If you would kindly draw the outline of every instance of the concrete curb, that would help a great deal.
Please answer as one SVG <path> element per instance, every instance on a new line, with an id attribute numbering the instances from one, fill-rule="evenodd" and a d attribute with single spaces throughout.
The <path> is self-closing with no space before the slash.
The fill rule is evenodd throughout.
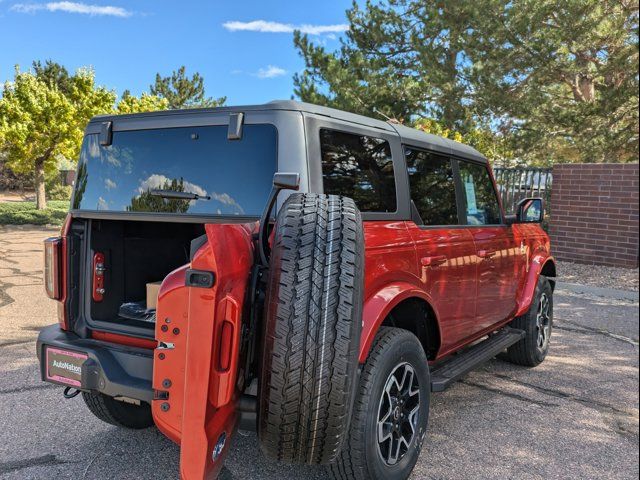
<path id="1" fill-rule="evenodd" d="M 585 294 L 612 299 L 636 302 L 640 302 L 640 296 L 639 292 L 624 290 L 597 287 L 585 285 L 561 282 L 557 282 L 556 287 L 557 290 L 580 294 Z"/>

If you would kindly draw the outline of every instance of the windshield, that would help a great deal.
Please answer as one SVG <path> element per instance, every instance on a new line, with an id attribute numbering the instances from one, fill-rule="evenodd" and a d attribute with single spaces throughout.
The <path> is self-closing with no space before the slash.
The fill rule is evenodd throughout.
<path id="1" fill-rule="evenodd" d="M 273 125 L 244 125 L 241 140 L 227 140 L 227 126 L 212 126 L 156 129 L 114 132 L 111 146 L 100 146 L 97 133 L 85 136 L 80 157 L 73 204 L 74 209 L 120 212 L 162 212 L 167 213 L 229 215 L 257 217 L 262 211 L 268 198 L 277 161 L 277 131 Z M 184 192 L 192 195 L 167 195 L 166 191 Z"/>

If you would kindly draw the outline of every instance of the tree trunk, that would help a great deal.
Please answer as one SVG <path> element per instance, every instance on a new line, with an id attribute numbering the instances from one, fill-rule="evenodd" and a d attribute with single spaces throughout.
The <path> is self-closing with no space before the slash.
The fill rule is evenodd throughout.
<path id="1" fill-rule="evenodd" d="M 576 74 L 574 78 L 574 84 L 573 91 L 575 100 L 581 103 L 592 103 L 595 99 L 595 82 L 593 77 L 588 73 L 592 64 L 588 59 L 586 54 L 583 52 L 579 52 L 576 56 L 576 64 L 582 72 Z"/>
<path id="2" fill-rule="evenodd" d="M 35 180 L 36 206 L 37 210 L 42 210 L 46 208 L 45 183 L 45 172 L 44 165 L 45 161 L 43 157 L 36 159 L 35 166 Z"/>
<path id="3" fill-rule="evenodd" d="M 595 99 L 595 84 L 593 78 L 587 75 L 580 75 L 578 85 L 585 102 L 592 103 Z"/>

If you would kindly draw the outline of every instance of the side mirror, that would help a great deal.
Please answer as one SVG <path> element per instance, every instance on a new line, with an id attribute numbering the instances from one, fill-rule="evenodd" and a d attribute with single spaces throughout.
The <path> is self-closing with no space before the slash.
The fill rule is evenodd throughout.
<path id="1" fill-rule="evenodd" d="M 540 198 L 526 198 L 517 203 L 516 215 L 514 223 L 541 223 L 544 218 L 543 200 Z"/>

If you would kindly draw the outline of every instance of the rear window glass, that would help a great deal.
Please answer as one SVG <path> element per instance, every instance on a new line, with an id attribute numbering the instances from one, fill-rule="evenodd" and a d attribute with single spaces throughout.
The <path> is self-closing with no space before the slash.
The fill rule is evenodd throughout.
<path id="1" fill-rule="evenodd" d="M 114 132 L 112 145 L 100 147 L 98 135 L 87 135 L 82 146 L 75 188 L 73 208 L 85 210 L 102 210 L 118 212 L 152 212 L 246 216 L 259 216 L 268 198 L 277 161 L 277 131 L 273 125 L 244 125 L 242 140 L 227 140 L 227 126 L 207 126 Z M 158 190 L 192 193 L 200 196 L 201 200 L 168 198 L 158 195 Z"/>
<path id="2" fill-rule="evenodd" d="M 324 193 L 347 196 L 352 198 L 360 210 L 364 212 L 394 212 L 396 208 L 396 195 L 394 173 L 390 145 L 385 139 L 325 129 L 321 129 L 320 134 Z"/>

